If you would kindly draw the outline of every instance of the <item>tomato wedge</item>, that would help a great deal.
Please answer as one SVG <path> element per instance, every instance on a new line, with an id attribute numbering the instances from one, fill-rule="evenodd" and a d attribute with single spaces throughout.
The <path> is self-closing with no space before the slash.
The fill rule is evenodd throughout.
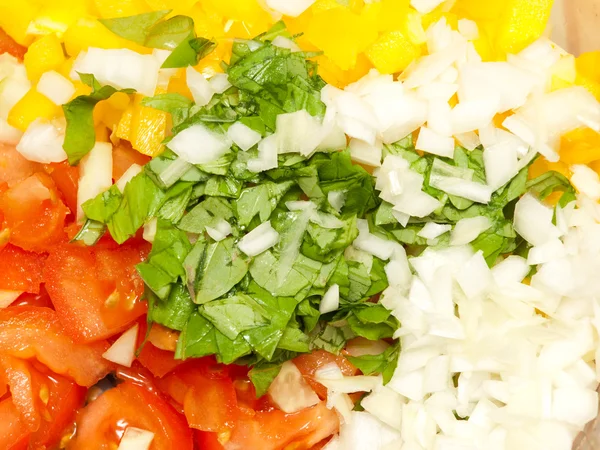
<path id="1" fill-rule="evenodd" d="M 21 422 L 20 416 L 15 406 L 10 398 L 0 401 L 0 448 L 8 450 L 24 450 L 28 448 L 28 444 L 30 432 L 25 424 Z"/>
<path id="2" fill-rule="evenodd" d="M 99 342 L 88 345 L 74 343 L 72 339 L 64 334 L 56 312 L 48 308 L 27 306 L 12 306 L 0 311 L 0 352 L 22 359 L 36 358 L 56 373 L 64 375 L 72 379 L 81 386 L 91 386 L 108 374 L 111 368 L 109 362 L 102 358 L 102 353 L 109 347 L 107 342 Z"/>
<path id="3" fill-rule="evenodd" d="M 77 341 L 88 342 L 104 339 L 121 331 L 146 312 L 147 306 L 141 299 L 144 288 L 143 282 L 135 270 L 135 264 L 141 262 L 148 251 L 148 245 L 144 243 L 128 243 L 116 249 L 79 247 L 75 245 L 65 244 L 51 254 L 46 263 L 44 273 L 46 287 L 66 332 Z"/>
<path id="4" fill-rule="evenodd" d="M 66 204 L 75 216 L 77 212 L 77 195 L 79 180 L 79 167 L 69 165 L 67 161 L 60 163 L 55 163 L 44 165 L 44 169 L 50 176 L 63 197 Z"/>
<path id="5" fill-rule="evenodd" d="M 22 291 L 36 294 L 40 292 L 40 285 L 43 280 L 43 268 L 46 260 L 46 256 L 23 250 L 20 248 L 9 244 L 0 250 L 0 290 Z"/>
<path id="6" fill-rule="evenodd" d="M 121 141 L 113 150 L 113 179 L 116 181 L 127 171 L 132 164 L 137 164 L 142 166 L 149 162 L 151 158 L 136 151 L 131 146 L 127 141 Z"/>
<path id="7" fill-rule="evenodd" d="M 216 364 L 212 358 L 203 358 L 178 368 L 173 372 L 162 379 L 156 381 L 158 387 L 168 394 L 178 403 L 182 406 L 190 427 L 203 431 L 214 432 L 222 432 L 230 430 L 235 424 L 239 413 L 235 388 L 225 368 Z"/>
<path id="8" fill-rule="evenodd" d="M 27 178 L 37 172 L 41 169 L 41 165 L 30 161 L 26 159 L 17 151 L 15 147 L 4 143 L 0 143 L 0 183 L 5 182 L 10 186 L 11 186 Z M 0 43 L 2 40 L 2 32 L 0 28 Z M 1 52 L 1 43 L 0 45 L 0 54 Z"/>
<path id="9" fill-rule="evenodd" d="M 0 208 L 4 216 L 4 227 L 10 229 L 10 242 L 26 250 L 41 252 L 47 251 L 66 239 L 64 228 L 65 220 L 69 210 L 60 199 L 55 184 L 47 174 L 39 172 L 14 185 L 0 196 Z"/>
<path id="10" fill-rule="evenodd" d="M 278 450 L 289 448 L 296 450 L 308 450 L 337 431 L 339 427 L 339 420 L 337 415 L 334 411 L 327 408 L 324 401 L 316 405 L 293 414 L 287 414 L 282 411 L 275 409 L 268 411 L 258 411 L 253 414 L 245 414 L 241 415 L 234 428 L 230 438 L 223 446 L 227 450 L 259 449 L 264 450 Z"/>
<path id="11" fill-rule="evenodd" d="M 192 434 L 183 417 L 158 395 L 130 381 L 125 381 L 116 387 L 105 392 L 78 413 L 76 424 L 77 433 L 68 448 L 72 450 L 109 450 L 116 448 L 126 427 L 131 426 L 154 432 L 154 438 L 150 450 L 189 450 L 193 448 Z"/>

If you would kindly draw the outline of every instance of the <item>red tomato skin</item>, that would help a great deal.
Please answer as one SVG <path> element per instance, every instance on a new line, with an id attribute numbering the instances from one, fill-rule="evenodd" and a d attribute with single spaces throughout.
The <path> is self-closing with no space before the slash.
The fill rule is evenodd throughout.
<path id="1" fill-rule="evenodd" d="M 332 363 L 336 363 L 345 376 L 355 375 L 358 371 L 347 359 L 342 356 L 334 355 L 323 350 L 318 350 L 311 353 L 303 354 L 295 358 L 293 361 L 306 380 L 313 389 L 318 394 L 321 399 L 327 398 L 327 389 L 315 380 L 315 372 L 326 365 Z"/>
<path id="2" fill-rule="evenodd" d="M 151 372 L 156 377 L 161 378 L 175 369 L 184 363 L 183 361 L 174 359 L 174 352 L 160 349 L 156 347 L 150 342 L 146 342 L 143 347 L 138 357 L 139 362 Z"/>
<path id="3" fill-rule="evenodd" d="M 26 425 L 21 422 L 19 414 L 13 403 L 11 398 L 8 398 L 0 401 L 0 448 L 8 450 L 25 450 L 28 448 L 28 444 L 30 433 Z"/>
<path id="4" fill-rule="evenodd" d="M 192 434 L 183 417 L 178 414 L 171 406 L 158 395 L 144 388 L 129 381 L 125 381 L 116 387 L 105 392 L 84 408 L 77 413 L 77 431 L 75 436 L 68 446 L 68 450 L 105 450 L 112 449 L 119 442 L 121 434 L 127 426 L 138 427 L 155 433 L 150 450 L 193 450 Z"/>
<path id="5" fill-rule="evenodd" d="M 10 242 L 26 250 L 38 252 L 44 252 L 54 248 L 59 243 L 66 240 L 66 234 L 64 230 L 65 221 L 69 210 L 60 199 L 55 184 L 47 174 L 39 172 L 12 186 L 0 196 L 0 209 L 4 215 L 3 226 L 10 229 Z"/>
<path id="6" fill-rule="evenodd" d="M 22 61 L 27 49 L 26 47 L 22 46 L 16 42 L 0 27 L 0 54 L 8 53 Z"/>
<path id="7" fill-rule="evenodd" d="M 40 288 L 40 292 L 36 294 L 34 293 L 25 293 L 18 297 L 10 306 L 22 306 L 43 307 L 47 308 L 54 309 L 50 298 L 43 284 Z"/>
<path id="8" fill-rule="evenodd" d="M 22 291 L 37 294 L 40 292 L 40 286 L 43 280 L 43 269 L 47 255 L 42 255 L 24 250 L 8 243 L 3 249 L 0 249 L 0 290 Z"/>
<path id="9" fill-rule="evenodd" d="M 224 366 L 216 364 L 213 358 L 201 358 L 178 368 L 170 374 L 157 381 L 157 386 L 182 406 L 190 427 L 207 432 L 225 432 L 234 427 L 239 413 L 235 387 Z"/>
<path id="10" fill-rule="evenodd" d="M 44 275 L 47 290 L 54 306 L 67 333 L 78 342 L 91 342 L 104 339 L 120 332 L 145 313 L 148 305 L 141 300 L 144 288 L 143 282 L 135 270 L 135 265 L 143 260 L 148 250 L 148 244 L 127 243 L 114 250 L 102 247 L 92 248 L 67 244 L 62 246 L 50 255 L 45 266 Z"/>
<path id="11" fill-rule="evenodd" d="M 279 450 L 290 448 L 297 450 L 308 450 L 339 430 L 339 418 L 335 412 L 327 408 L 324 401 L 316 405 L 293 414 L 287 414 L 277 409 L 273 409 L 269 411 L 259 411 L 252 414 L 243 414 L 237 422 L 228 441 L 223 445 L 226 450 L 242 450 L 254 448 L 262 450 Z"/>
<path id="12" fill-rule="evenodd" d="M 217 433 L 206 432 L 195 430 L 194 431 L 195 442 L 198 450 L 224 450 L 224 448 L 218 440 Z"/>
<path id="13" fill-rule="evenodd" d="M 76 343 L 65 334 L 55 311 L 48 308 L 27 306 L 12 306 L 0 311 L 0 352 L 21 359 L 28 359 L 35 358 L 53 371 L 74 380 L 79 385 L 88 387 L 93 385 L 108 374 L 112 368 L 111 364 L 101 356 L 109 346 L 106 341 L 98 342 L 87 345 Z"/>
<path id="14" fill-rule="evenodd" d="M 71 166 L 68 162 L 64 161 L 65 162 L 48 164 L 44 165 L 44 169 L 50 176 L 54 182 L 57 188 L 62 195 L 65 203 L 69 208 L 74 218 L 77 213 L 77 195 L 79 179 L 79 166 Z"/>
<path id="15" fill-rule="evenodd" d="M 136 151 L 131 146 L 127 141 L 121 141 L 113 150 L 113 178 L 115 182 L 127 171 L 132 164 L 137 164 L 142 166 L 149 162 L 151 158 Z"/>

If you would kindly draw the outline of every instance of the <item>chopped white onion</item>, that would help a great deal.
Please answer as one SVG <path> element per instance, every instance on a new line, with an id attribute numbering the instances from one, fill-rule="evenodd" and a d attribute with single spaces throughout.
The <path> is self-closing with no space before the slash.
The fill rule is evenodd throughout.
<path id="1" fill-rule="evenodd" d="M 358 357 L 366 355 L 379 355 L 383 353 L 390 346 L 386 341 L 380 340 L 375 341 L 360 337 L 357 337 L 348 342 L 345 351 L 350 355 L 354 357 Z"/>
<path id="2" fill-rule="evenodd" d="M 275 37 L 272 42 L 273 45 L 282 48 L 286 48 L 292 51 L 293 52 L 297 52 L 301 51 L 301 48 L 291 39 L 289 39 L 283 36 L 280 35 Z"/>
<path id="3" fill-rule="evenodd" d="M 268 392 L 271 399 L 279 409 L 287 413 L 295 413 L 301 410 L 315 405 L 319 403 L 320 399 L 304 379 L 303 375 L 292 361 L 286 361 L 282 366 L 280 372 L 270 385 Z"/>
<path id="4" fill-rule="evenodd" d="M 36 87 L 37 91 L 45 96 L 58 106 L 68 102 L 76 91 L 74 84 L 67 78 L 55 71 L 44 72 L 40 78 Z"/>
<path id="5" fill-rule="evenodd" d="M 510 255 L 501 262 L 497 264 L 491 269 L 494 280 L 499 286 L 507 285 L 513 283 L 519 283 L 523 281 L 531 269 L 525 258 L 515 255 Z"/>
<path id="6" fill-rule="evenodd" d="M 316 0 L 296 0 L 292 1 L 286 0 L 266 0 L 266 5 L 273 10 L 278 12 L 284 15 L 293 17 L 297 17 L 310 7 Z"/>
<path id="7" fill-rule="evenodd" d="M 319 310 L 320 314 L 326 314 L 333 311 L 337 310 L 339 307 L 340 296 L 339 293 L 339 284 L 333 284 L 327 291 L 322 298 L 319 306 Z"/>
<path id="8" fill-rule="evenodd" d="M 493 280 L 491 272 L 484 258 L 481 249 L 466 263 L 457 277 L 457 281 L 461 288 L 468 298 L 473 298 L 483 294 L 488 290 Z"/>
<path id="9" fill-rule="evenodd" d="M 375 376 L 350 376 L 339 379 L 331 379 L 316 375 L 315 379 L 329 389 L 338 393 L 370 392 L 382 383 L 381 377 Z"/>
<path id="10" fill-rule="evenodd" d="M 421 14 L 426 14 L 434 10 L 439 5 L 445 1 L 443 0 L 411 0 L 410 4 L 414 8 Z"/>
<path id="11" fill-rule="evenodd" d="M 300 110 L 292 113 L 278 114 L 276 121 L 276 130 L 278 153 L 299 153 L 304 156 L 308 156 L 314 152 L 321 139 L 321 125 L 318 119 L 314 117 L 304 110 Z"/>
<path id="12" fill-rule="evenodd" d="M 192 67 L 190 66 L 186 68 L 186 80 L 188 88 L 189 88 L 195 103 L 199 106 L 205 106 L 210 102 L 215 92 L 209 82 L 202 73 L 197 71 Z"/>
<path id="13" fill-rule="evenodd" d="M 211 77 L 208 81 L 212 90 L 216 93 L 220 94 L 224 92 L 232 86 L 228 79 L 228 75 L 224 73 L 217 73 Z"/>
<path id="14" fill-rule="evenodd" d="M 580 164 L 571 166 L 572 175 L 571 178 L 571 182 L 576 189 L 584 194 L 594 200 L 600 199 L 600 178 L 596 172 L 586 165 Z"/>
<path id="15" fill-rule="evenodd" d="M 196 124 L 183 130 L 174 136 L 172 140 L 167 145 L 170 149 L 184 160 L 193 164 L 205 164 L 215 161 L 228 152 L 231 146 L 231 142 L 227 136 L 213 131 L 201 124 Z"/>
<path id="16" fill-rule="evenodd" d="M 553 415 L 555 419 L 569 423 L 581 428 L 596 417 L 598 413 L 598 393 L 593 390 L 574 387 L 564 387 L 555 389 L 553 393 L 553 403 L 552 407 Z"/>
<path id="17" fill-rule="evenodd" d="M 381 142 L 377 142 L 373 145 L 357 139 L 351 139 L 349 145 L 350 152 L 352 160 L 373 167 L 378 167 L 381 165 L 382 151 L 382 146 Z"/>
<path id="18" fill-rule="evenodd" d="M 248 170 L 252 172 L 260 172 L 276 168 L 278 164 L 278 141 L 277 134 L 272 134 L 261 140 L 258 146 L 259 158 L 248 161 Z"/>
<path id="19" fill-rule="evenodd" d="M 438 224 L 434 222 L 428 222 L 417 234 L 417 235 L 426 239 L 435 239 L 444 234 L 452 229 L 452 226 L 447 224 Z"/>
<path id="20" fill-rule="evenodd" d="M 466 149 L 470 151 L 474 150 L 481 145 L 480 138 L 475 132 L 472 131 L 470 132 L 455 134 L 454 136 L 458 143 Z"/>
<path id="21" fill-rule="evenodd" d="M 453 137 L 443 136 L 438 134 L 426 127 L 421 127 L 415 147 L 418 150 L 444 157 L 452 158 L 454 154 L 455 143 Z"/>
<path id="22" fill-rule="evenodd" d="M 479 32 L 478 28 L 477 23 L 471 20 L 465 19 L 460 19 L 458 22 L 458 29 L 461 34 L 468 40 L 477 40 L 479 37 Z"/>
<path id="23" fill-rule="evenodd" d="M 64 134 L 60 132 L 54 124 L 40 119 L 35 119 L 28 127 L 16 147 L 17 151 L 28 160 L 46 164 L 56 162 L 62 162 L 68 158 L 63 148 L 64 138 Z"/>
<path id="24" fill-rule="evenodd" d="M 542 204 L 530 194 L 525 194 L 517 203 L 515 207 L 514 218 L 514 228 L 525 240 L 535 246 L 542 245 L 551 240 L 560 236 L 560 232 L 556 226 L 552 223 L 554 213 L 552 209 Z"/>
<path id="25" fill-rule="evenodd" d="M 238 246 L 240 250 L 249 256 L 255 256 L 263 252 L 277 244 L 279 241 L 279 233 L 272 228 L 270 221 L 266 221 L 247 234 L 239 241 Z"/>
<path id="26" fill-rule="evenodd" d="M 328 201 L 332 208 L 339 213 L 343 207 L 345 203 L 346 197 L 346 193 L 343 191 L 330 191 L 328 194 Z"/>
<path id="27" fill-rule="evenodd" d="M 228 129 L 227 133 L 231 141 L 244 151 L 246 151 L 250 149 L 260 142 L 261 138 L 261 134 L 240 122 L 237 122 L 232 125 Z"/>
<path id="28" fill-rule="evenodd" d="M 125 430 L 118 447 L 117 450 L 149 450 L 154 438 L 154 433 L 143 429 L 129 426 Z"/>
<path id="29" fill-rule="evenodd" d="M 137 175 L 142 172 L 142 167 L 134 162 L 123 174 L 115 183 L 118 189 L 122 192 L 124 192 L 125 186 Z"/>
<path id="30" fill-rule="evenodd" d="M 468 244 L 477 238 L 482 233 L 490 228 L 492 224 L 489 218 L 481 216 L 477 217 L 467 218 L 459 220 L 451 234 L 451 245 L 456 245 L 456 246 Z"/>
<path id="31" fill-rule="evenodd" d="M 22 137 L 24 133 L 8 124 L 8 122 L 4 118 L 0 117 L 0 142 L 12 145 L 17 145 Z"/>
<path id="32" fill-rule="evenodd" d="M 154 217 L 144 224 L 143 229 L 143 239 L 147 241 L 152 243 L 154 240 L 157 230 L 157 219 L 158 218 Z"/>
<path id="33" fill-rule="evenodd" d="M 77 195 L 77 203 L 78 207 L 77 216 L 78 221 L 86 217 L 80 205 L 109 189 L 112 185 L 112 144 L 103 142 L 97 142 L 87 155 L 83 157 L 79 165 L 79 179 Z"/>
<path id="34" fill-rule="evenodd" d="M 139 326 L 137 323 L 122 334 L 102 355 L 102 357 L 114 363 L 130 368 L 135 358 L 135 353 Z"/>
<path id="35" fill-rule="evenodd" d="M 78 73 L 93 74 L 99 83 L 113 86 L 120 89 L 131 88 L 146 96 L 153 96 L 157 85 L 160 66 L 157 59 L 152 55 L 143 55 L 128 49 L 104 49 L 91 47 L 85 52 L 81 52 L 73 64 L 71 79 L 79 79 Z"/>
<path id="36" fill-rule="evenodd" d="M 389 388 L 381 385 L 380 387 L 367 396 L 362 399 L 361 404 L 365 410 L 383 422 L 395 429 L 401 430 L 402 416 L 402 410 L 403 402 L 399 394 Z"/>
<path id="37" fill-rule="evenodd" d="M 229 223 L 223 219 L 222 219 L 215 225 L 214 229 L 213 227 L 206 226 L 205 229 L 207 233 L 211 238 L 217 242 L 222 240 L 232 233 L 232 229 Z"/>

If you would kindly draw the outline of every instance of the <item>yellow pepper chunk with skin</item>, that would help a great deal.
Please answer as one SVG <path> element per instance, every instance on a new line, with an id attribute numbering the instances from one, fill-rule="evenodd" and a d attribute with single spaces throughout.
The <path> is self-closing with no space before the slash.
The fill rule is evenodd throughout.
<path id="1" fill-rule="evenodd" d="M 354 66 L 358 55 L 367 49 L 378 37 L 376 20 L 365 17 L 355 13 L 346 8 L 333 8 L 314 15 L 306 31 L 306 37 L 312 44 L 323 50 L 328 57 L 343 70 L 348 70 Z"/>
<path id="2" fill-rule="evenodd" d="M 24 62 L 29 79 L 36 82 L 41 76 L 45 72 L 59 69 L 65 61 L 65 57 L 61 43 L 55 34 L 50 34 L 40 38 L 31 45 L 24 57 Z"/>
<path id="3" fill-rule="evenodd" d="M 407 35 L 402 31 L 397 30 L 387 32 L 381 35 L 376 42 L 367 49 L 366 54 L 373 65 L 379 72 L 386 74 L 396 73 L 405 70 L 412 61 L 421 55 L 421 48 L 413 43 Z"/>
<path id="4" fill-rule="evenodd" d="M 88 6 L 85 1 L 61 0 L 53 0 L 50 2 L 41 2 L 41 9 L 37 12 L 36 16 L 30 23 L 28 27 L 28 34 L 43 35 L 54 33 L 61 37 L 71 24 L 75 22 L 80 17 L 84 16 L 89 13 Z"/>
<path id="5" fill-rule="evenodd" d="M 600 101 L 600 51 L 595 51 L 582 54 L 576 60 L 575 65 L 577 72 L 575 83 L 586 88 Z"/>
<path id="6" fill-rule="evenodd" d="M 142 0 L 94 0 L 97 11 L 101 18 L 110 18 L 131 16 L 144 13 L 150 11 L 150 7 Z"/>
<path id="7" fill-rule="evenodd" d="M 572 131 L 561 137 L 560 154 L 560 160 L 568 165 L 581 164 L 589 164 L 600 159 L 600 134 L 590 128 L 584 127 Z"/>
<path id="8" fill-rule="evenodd" d="M 29 0 L 0 0 L 0 27 L 18 43 L 27 46 L 33 41 L 33 36 L 26 34 L 30 23 L 36 16 L 40 6 Z"/>
<path id="9" fill-rule="evenodd" d="M 16 103 L 9 113 L 7 121 L 10 125 L 22 131 L 26 131 L 29 125 L 35 120 L 39 118 L 50 120 L 56 117 L 60 111 L 60 107 L 56 105 L 46 97 L 38 92 L 34 87 L 28 91 L 24 97 Z"/>
<path id="10" fill-rule="evenodd" d="M 145 107 L 141 103 L 143 96 L 136 94 L 133 103 L 128 106 L 123 115 L 114 133 L 118 138 L 128 140 L 134 149 L 145 155 L 153 157 L 162 152 L 162 142 L 166 136 L 167 126 L 167 113 L 151 108 Z"/>
<path id="11" fill-rule="evenodd" d="M 63 37 L 66 51 L 71 56 L 76 57 L 82 51 L 86 50 L 90 47 L 107 48 L 119 48 L 121 42 L 118 36 L 114 34 L 100 23 L 97 19 L 90 17 L 85 17 L 78 20 L 68 28 Z"/>
<path id="12" fill-rule="evenodd" d="M 181 11 L 191 8 L 198 0 L 145 0 L 145 2 L 152 11 L 156 11 L 170 9 L 174 10 Z"/>

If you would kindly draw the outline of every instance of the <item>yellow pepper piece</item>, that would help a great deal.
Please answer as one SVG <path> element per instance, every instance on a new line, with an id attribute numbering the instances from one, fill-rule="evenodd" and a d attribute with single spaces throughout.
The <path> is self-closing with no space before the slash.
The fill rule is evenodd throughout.
<path id="1" fill-rule="evenodd" d="M 326 82 L 339 88 L 343 88 L 349 84 L 358 80 L 368 73 L 372 67 L 371 63 L 364 54 L 357 55 L 357 61 L 354 67 L 348 70 L 342 70 L 326 56 L 322 55 L 317 58 L 317 61 L 319 65 L 319 74 Z"/>
<path id="2" fill-rule="evenodd" d="M 142 106 L 141 102 L 144 97 L 136 93 L 134 101 L 125 111 L 116 129 L 116 135 L 118 138 L 128 140 L 134 149 L 145 155 L 153 157 L 162 151 L 162 142 L 166 136 L 167 124 L 167 114 L 152 108 Z"/>
<path id="3" fill-rule="evenodd" d="M 203 9 L 200 3 L 197 3 L 184 14 L 193 19 L 195 30 L 197 35 L 207 38 L 220 37 L 224 35 L 224 19 L 213 11 L 207 12 Z"/>
<path id="4" fill-rule="evenodd" d="M 323 50 L 330 59 L 343 70 L 348 70 L 356 64 L 357 55 L 367 49 L 378 37 L 376 21 L 361 16 L 352 12 L 345 8 L 334 8 L 316 14 L 310 22 L 306 32 L 307 39 L 314 45 Z"/>
<path id="5" fill-rule="evenodd" d="M 27 52 L 24 57 L 24 62 L 29 79 L 36 82 L 42 74 L 47 71 L 59 69 L 65 61 L 65 58 L 62 46 L 58 38 L 52 33 L 42 37 L 36 41 L 29 47 Z"/>
<path id="6" fill-rule="evenodd" d="M 549 171 L 554 171 L 558 172 L 567 177 L 571 177 L 571 173 L 568 167 L 565 163 L 561 161 L 555 162 L 548 162 L 544 157 L 540 157 L 530 166 L 529 171 L 529 178 L 533 179 Z"/>
<path id="7" fill-rule="evenodd" d="M 553 0 L 503 0 L 502 3 L 510 5 L 500 22 L 499 30 L 497 38 L 499 50 L 508 53 L 517 53 L 536 40 L 544 33 L 549 19 L 553 4 Z"/>
<path id="8" fill-rule="evenodd" d="M 477 21 L 482 20 L 498 20 L 502 15 L 508 2 L 501 0 L 457 0 L 453 7 L 453 11 L 460 16 L 469 18 Z"/>
<path id="9" fill-rule="evenodd" d="M 105 101 L 100 101 L 94 109 L 94 118 L 95 124 L 102 124 L 106 127 L 112 130 L 115 130 L 120 122 L 124 112 L 130 104 L 130 99 L 128 95 L 123 93 L 116 93 Z"/>
<path id="10" fill-rule="evenodd" d="M 404 22 L 409 11 L 409 0 L 382 0 L 378 3 L 373 3 L 369 5 L 366 5 L 365 9 L 379 6 L 377 21 L 378 26 L 380 31 L 389 31 L 398 29 L 399 25 Z"/>
<path id="11" fill-rule="evenodd" d="M 55 118 L 60 111 L 60 107 L 56 105 L 50 100 L 42 94 L 38 93 L 36 89 L 32 87 L 23 98 L 16 103 L 9 113 L 7 121 L 10 125 L 24 132 L 30 124 L 37 118 L 41 118 L 49 120 Z"/>
<path id="12" fill-rule="evenodd" d="M 180 75 L 172 77 L 170 80 L 168 90 L 169 93 L 178 93 L 192 100 L 193 98 L 191 93 L 187 85 L 185 73 L 183 71 Z"/>
<path id="13" fill-rule="evenodd" d="M 225 1 L 221 0 L 202 0 L 202 5 L 205 10 L 213 11 L 228 20 L 243 21 L 249 24 L 252 24 L 263 20 L 269 15 L 259 4 L 257 0 L 229 0 Z"/>
<path id="14" fill-rule="evenodd" d="M 69 55 L 74 57 L 78 55 L 81 51 L 86 50 L 90 47 L 107 48 L 119 48 L 121 43 L 119 37 L 114 34 L 105 27 L 95 18 L 90 17 L 88 18 L 81 18 L 71 25 L 65 33 L 63 37 L 66 50 Z"/>
<path id="15" fill-rule="evenodd" d="M 151 11 L 146 3 L 142 0 L 94 0 L 97 11 L 101 18 L 109 18 L 131 16 Z"/>
<path id="16" fill-rule="evenodd" d="M 586 127 L 577 129 L 570 132 L 561 137 L 560 156 L 561 161 L 569 165 L 578 164 L 588 164 L 592 162 L 600 160 L 600 134 L 592 129 Z"/>
<path id="17" fill-rule="evenodd" d="M 0 0 L 0 27 L 16 41 L 20 44 L 27 46 L 33 41 L 33 36 L 27 35 L 27 30 L 31 21 L 34 19 L 40 7 L 29 0 Z"/>
<path id="18" fill-rule="evenodd" d="M 156 11 L 170 9 L 174 10 L 183 11 L 188 9 L 192 7 L 196 2 L 196 0 L 144 0 L 151 10 Z"/>
<path id="19" fill-rule="evenodd" d="M 56 33 L 60 38 L 70 25 L 76 21 L 79 17 L 84 16 L 89 13 L 86 2 L 69 0 L 54 0 L 51 2 L 41 2 L 41 8 L 34 19 L 29 25 L 28 30 L 28 34 L 41 35 Z"/>
<path id="20" fill-rule="evenodd" d="M 576 84 L 586 87 L 600 101 L 600 51 L 595 51 L 582 54 L 576 60 L 575 64 L 577 72 L 576 77 Z"/>
<path id="21" fill-rule="evenodd" d="M 399 30 L 384 33 L 367 49 L 366 55 L 379 72 L 387 74 L 396 73 L 404 70 L 413 60 L 421 55 L 421 48 L 413 43 L 405 33 Z"/>
<path id="22" fill-rule="evenodd" d="M 426 29 L 431 25 L 437 22 L 443 18 L 445 18 L 447 23 L 452 29 L 457 30 L 458 28 L 458 17 L 455 13 L 449 12 L 442 12 L 435 10 L 423 16 L 423 27 Z"/>

